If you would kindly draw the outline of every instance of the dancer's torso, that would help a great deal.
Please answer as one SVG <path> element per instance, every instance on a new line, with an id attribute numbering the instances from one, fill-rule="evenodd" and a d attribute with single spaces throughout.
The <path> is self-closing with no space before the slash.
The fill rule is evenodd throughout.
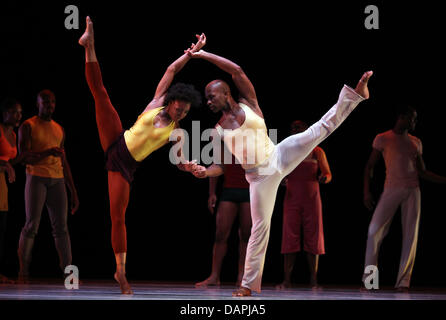
<path id="1" fill-rule="evenodd" d="M 312 199 L 319 194 L 319 185 L 317 176 L 319 167 L 317 159 L 314 150 L 307 156 L 307 158 L 298 165 L 287 177 L 287 191 L 286 198 L 289 200 L 298 200 L 301 202 Z"/>
<path id="2" fill-rule="evenodd" d="M 274 149 L 274 145 L 267 133 L 267 129 L 264 119 L 257 115 L 253 110 L 243 103 L 239 103 L 240 108 L 242 109 L 245 115 L 244 122 L 237 129 L 229 128 L 224 123 L 215 125 L 217 130 L 229 151 L 235 156 L 244 169 L 248 169 L 256 167 L 266 161 L 271 155 Z"/>
<path id="3" fill-rule="evenodd" d="M 12 139 L 13 143 L 11 145 L 11 143 L 6 136 L 6 133 L 1 124 L 0 127 L 0 160 L 2 160 L 7 161 L 16 157 L 17 153 L 17 147 L 15 142 L 16 140 L 16 136 L 14 132 L 12 132 Z"/>
<path id="4" fill-rule="evenodd" d="M 31 145 L 30 152 L 41 152 L 48 149 L 61 146 L 64 134 L 62 127 L 53 120 L 47 121 L 43 120 L 37 116 L 35 116 L 25 121 L 31 127 Z M 34 164 L 27 164 L 26 168 L 26 172 L 32 175 L 36 176 L 52 178 L 64 178 L 62 162 L 61 157 L 49 156 Z"/>
<path id="5" fill-rule="evenodd" d="M 422 154 L 422 147 L 421 140 L 410 134 L 404 135 L 395 134 L 392 130 L 389 130 L 376 136 L 373 145 L 374 148 L 382 152 L 386 168 L 386 174 L 385 187 L 416 187 L 419 185 L 419 181 L 416 161 L 418 155 Z"/>
<path id="6" fill-rule="evenodd" d="M 165 145 L 169 141 L 169 137 L 175 127 L 175 123 L 173 121 L 165 127 L 156 127 L 154 124 L 154 119 L 165 107 L 159 107 L 147 111 L 141 114 L 133 126 L 124 132 L 124 138 L 128 149 L 133 158 L 137 161 L 141 161 L 144 159 L 154 151 Z"/>

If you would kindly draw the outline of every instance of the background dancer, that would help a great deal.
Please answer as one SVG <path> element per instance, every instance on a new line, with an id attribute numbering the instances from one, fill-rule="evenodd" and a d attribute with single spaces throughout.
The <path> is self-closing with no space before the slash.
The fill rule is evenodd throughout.
<path id="1" fill-rule="evenodd" d="M 286 189 L 286 193 L 283 206 L 282 253 L 284 257 L 284 281 L 275 288 L 280 289 L 286 289 L 291 287 L 291 277 L 297 254 L 301 249 L 301 234 L 303 237 L 303 249 L 306 253 L 310 274 L 310 284 L 313 289 L 317 288 L 317 276 L 319 259 L 319 255 L 325 253 L 324 238 L 322 216 L 322 205 L 320 193 L 319 183 L 326 184 L 332 180 L 332 176 L 328 162 L 325 153 L 318 145 L 285 179 Z M 291 134 L 296 134 L 304 131 L 308 129 L 308 125 L 302 121 L 297 120 L 292 123 L 291 128 Z"/>
<path id="2" fill-rule="evenodd" d="M 373 214 L 368 230 L 368 235 L 365 258 L 365 268 L 369 265 L 378 266 L 378 257 L 381 244 L 388 232 L 393 218 L 397 209 L 401 206 L 402 232 L 402 245 L 399 270 L 395 287 L 399 291 L 408 292 L 410 285 L 411 277 L 415 259 L 421 208 L 421 196 L 419 186 L 419 178 L 436 183 L 446 184 L 446 178 L 427 170 L 422 155 L 422 141 L 408 132 L 415 129 L 417 118 L 417 111 L 408 105 L 400 107 L 397 111 L 397 118 L 393 128 L 376 136 L 373 142 L 373 148 L 364 171 L 364 205 L 372 211 L 375 203 L 370 188 L 370 181 L 373 175 L 374 169 L 378 161 L 383 157 L 386 169 L 386 176 L 383 190 Z M 363 274 L 363 282 L 368 274 Z"/>
<path id="3" fill-rule="evenodd" d="M 8 198 L 8 190 L 5 173 L 7 174 L 9 184 L 15 182 L 15 171 L 12 165 L 15 161 L 17 154 L 17 150 L 16 135 L 13 129 L 19 126 L 22 115 L 22 108 L 20 103 L 14 99 L 5 99 L 0 106 L 3 121 L 0 124 L 0 268 L 4 267 L 5 255 L 5 248 L 7 225 L 7 217 L 9 209 Z M 9 279 L 0 273 L 0 283 L 12 283 L 13 281 Z"/>
<path id="4" fill-rule="evenodd" d="M 196 284 L 195 287 L 219 286 L 222 263 L 227 251 L 227 243 L 235 220 L 238 214 L 239 220 L 239 227 L 238 231 L 239 237 L 239 248 L 238 271 L 236 286 L 240 286 L 243 276 L 246 251 L 252 224 L 250 211 L 249 184 L 246 180 L 244 171 L 240 164 L 235 163 L 234 156 L 231 164 L 223 164 L 224 180 L 217 210 L 216 217 L 216 229 L 215 240 L 213 249 L 212 270 L 211 275 L 205 280 Z M 213 215 L 217 199 L 216 192 L 218 177 L 209 177 L 209 189 L 208 208 Z"/>
<path id="5" fill-rule="evenodd" d="M 68 202 L 66 187 L 70 190 L 71 200 L 71 214 L 75 213 L 79 206 L 79 200 L 72 176 L 70 167 L 67 160 L 64 147 L 65 133 L 64 129 L 52 119 L 56 104 L 55 94 L 49 90 L 42 90 L 37 97 L 38 115 L 24 121 L 19 130 L 19 137 L 18 141 L 20 162 L 26 165 L 25 204 L 26 220 L 21 232 L 18 247 L 19 269 L 19 282 L 28 282 L 29 276 L 29 270 L 35 238 L 37 234 L 44 205 L 46 205 L 52 226 L 52 233 L 59 258 L 59 265 L 63 274 L 66 266 L 71 265 L 72 259 L 71 243 L 67 224 Z"/>

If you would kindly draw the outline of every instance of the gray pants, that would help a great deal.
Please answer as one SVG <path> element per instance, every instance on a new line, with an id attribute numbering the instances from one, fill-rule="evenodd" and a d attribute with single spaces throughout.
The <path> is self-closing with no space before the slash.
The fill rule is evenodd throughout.
<path id="1" fill-rule="evenodd" d="M 52 233 L 59 258 L 60 266 L 63 272 L 66 266 L 71 264 L 72 259 L 71 252 L 71 244 L 67 224 L 67 216 L 68 206 L 67 195 L 64 178 L 49 178 L 34 176 L 26 173 L 25 200 L 26 221 L 21 233 L 19 243 L 18 254 L 20 266 L 20 275 L 25 276 L 29 275 L 29 267 L 34 240 L 39 227 L 43 206 L 46 205 L 51 223 Z"/>
<path id="2" fill-rule="evenodd" d="M 250 202 L 252 221 L 252 228 L 247 249 L 243 281 L 242 286 L 257 292 L 261 292 L 261 282 L 271 223 L 277 192 L 280 182 L 304 160 L 312 150 L 332 133 L 347 117 L 363 99 L 351 88 L 344 86 L 335 105 L 317 122 L 304 132 L 290 136 L 275 146 L 274 152 L 266 162 L 255 168 L 246 170 L 246 178 L 250 185 Z"/>
<path id="3" fill-rule="evenodd" d="M 402 232 L 403 239 L 398 276 L 395 287 L 409 287 L 415 259 L 418 235 L 419 224 L 421 208 L 421 200 L 420 189 L 417 187 L 390 187 L 384 189 L 376 208 L 369 226 L 365 262 L 365 268 L 369 265 L 378 266 L 378 257 L 381 244 L 388 232 L 393 218 L 399 206 L 401 206 Z M 363 282 L 367 276 L 364 272 Z"/>

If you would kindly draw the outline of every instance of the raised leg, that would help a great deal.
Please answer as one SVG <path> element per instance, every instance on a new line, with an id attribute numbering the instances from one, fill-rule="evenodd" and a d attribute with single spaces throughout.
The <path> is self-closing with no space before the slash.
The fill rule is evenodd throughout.
<path id="1" fill-rule="evenodd" d="M 111 144 L 118 138 L 123 129 L 121 121 L 117 112 L 111 103 L 109 96 L 103 84 L 101 72 L 97 59 L 94 46 L 94 39 L 93 24 L 90 18 L 87 16 L 87 24 L 85 32 L 80 39 L 78 43 L 85 47 L 86 65 L 86 79 L 95 101 L 96 120 L 101 144 L 103 150 L 106 151 Z"/>
<path id="2" fill-rule="evenodd" d="M 367 83 L 374 72 L 368 71 L 362 76 L 355 90 L 346 86 L 342 89 L 337 102 L 321 119 L 305 131 L 291 136 L 285 139 L 277 145 L 280 160 L 279 169 L 286 175 L 296 168 L 314 148 L 329 136 L 342 123 L 361 101 L 369 97 L 369 93 Z"/>

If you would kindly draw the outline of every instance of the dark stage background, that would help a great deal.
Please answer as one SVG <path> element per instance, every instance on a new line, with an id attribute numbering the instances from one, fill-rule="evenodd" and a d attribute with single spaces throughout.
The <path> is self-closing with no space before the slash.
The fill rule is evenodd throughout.
<path id="1" fill-rule="evenodd" d="M 79 267 L 81 278 L 112 278 L 115 265 L 111 246 L 106 173 L 95 122 L 93 101 L 84 77 L 84 50 L 76 43 L 85 28 L 85 16 L 90 15 L 94 22 L 97 53 L 106 87 L 126 129 L 130 127 L 152 97 L 158 82 L 165 70 L 195 39 L 194 34 L 205 32 L 208 40 L 205 50 L 227 57 L 242 66 L 254 85 L 269 128 L 278 128 L 279 141 L 286 137 L 291 120 L 302 119 L 311 123 L 317 120 L 333 105 L 344 83 L 354 87 L 363 72 L 372 69 L 375 73 L 370 82 L 371 99 L 361 104 L 332 136 L 322 143 L 333 173 L 333 182 L 322 187 L 326 254 L 320 258 L 320 283 L 359 285 L 362 273 L 367 229 L 372 214 L 362 206 L 362 174 L 375 135 L 391 128 L 394 122 L 392 110 L 396 103 L 407 102 L 417 107 L 420 121 L 414 134 L 422 140 L 427 169 L 446 176 L 442 151 L 444 143 L 444 97 L 445 51 L 440 39 L 444 29 L 440 8 L 426 3 L 413 5 L 376 1 L 356 4 L 281 1 L 269 2 L 161 2 L 97 2 L 61 1 L 57 3 L 1 3 L 0 98 L 15 97 L 21 101 L 26 119 L 36 114 L 36 93 L 45 88 L 55 91 L 57 102 L 54 117 L 66 130 L 66 150 L 81 203 L 79 211 L 69 219 L 74 264 Z M 168 162 L 169 147 L 165 146 L 146 159 L 136 175 L 127 212 L 128 254 L 127 274 L 130 280 L 166 281 L 197 281 L 205 279 L 210 273 L 216 219 L 207 211 L 208 182 L 178 170 Z M 413 275 L 412 286 L 445 286 L 443 254 L 445 215 L 444 204 L 446 187 L 422 181 L 422 210 L 417 257 Z M 16 253 L 19 234 L 24 222 L 24 167 L 17 166 L 17 182 L 10 186 L 10 204 L 6 274 L 15 277 L 18 266 Z M 60 274 L 48 217 L 45 210 L 35 245 L 31 273 L 38 277 L 49 277 Z M 398 213 L 380 251 L 380 285 L 393 285 L 397 274 L 401 244 L 401 221 Z M 277 197 L 263 279 L 265 283 L 276 283 L 282 280 L 282 257 L 280 253 L 283 188 Z M 193 84 L 202 92 L 208 81 L 218 78 L 230 80 L 228 76 L 206 61 L 191 60 L 174 80 Z M 222 282 L 235 282 L 237 267 L 237 234 L 234 228 L 223 267 Z M 192 120 L 199 120 L 202 130 L 213 126 L 219 118 L 204 107 L 191 112 L 181 125 L 190 131 Z M 80 13 L 80 30 L 66 30 L 64 7 L 70 4 L 78 6 Z M 380 15 L 379 30 L 366 30 L 364 8 L 369 4 L 378 5 Z M 306 283 L 308 275 L 305 258 L 302 254 L 297 261 L 294 276 L 296 282 Z M 385 167 L 380 163 L 374 183 L 377 197 L 382 188 Z"/>

